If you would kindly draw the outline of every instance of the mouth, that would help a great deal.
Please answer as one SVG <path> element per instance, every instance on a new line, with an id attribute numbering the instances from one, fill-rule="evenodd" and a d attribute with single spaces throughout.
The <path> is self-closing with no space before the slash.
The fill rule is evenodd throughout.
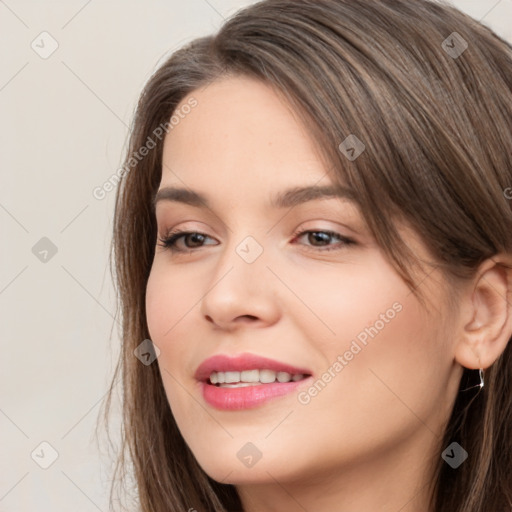
<path id="1" fill-rule="evenodd" d="M 250 353 L 244 353 L 233 356 L 222 354 L 218 354 L 208 358 L 200 364 L 195 373 L 195 378 L 199 381 L 214 385 L 233 384 L 250 384 L 254 385 L 263 384 L 269 384 L 275 381 L 285 383 L 285 382 L 302 380 L 306 376 L 311 376 L 312 372 L 305 368 L 297 367 L 293 365 Z"/>
<path id="2" fill-rule="evenodd" d="M 196 379 L 200 382 L 204 400 L 215 408 L 223 410 L 237 410 L 255 408 L 277 397 L 289 394 L 306 381 L 312 380 L 312 372 L 305 368 L 301 368 L 278 361 L 251 354 L 241 354 L 234 357 L 220 354 L 205 360 L 198 368 L 195 374 Z"/>

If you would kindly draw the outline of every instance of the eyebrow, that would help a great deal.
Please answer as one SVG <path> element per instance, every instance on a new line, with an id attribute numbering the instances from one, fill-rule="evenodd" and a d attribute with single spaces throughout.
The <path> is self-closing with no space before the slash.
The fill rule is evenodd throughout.
<path id="1" fill-rule="evenodd" d="M 329 185 L 325 186 L 317 186 L 295 187 L 279 193 L 270 200 L 270 207 L 278 209 L 281 208 L 290 208 L 310 201 L 331 198 L 336 198 L 345 199 L 357 203 L 354 192 L 350 188 L 337 185 Z M 195 191 L 189 189 L 173 187 L 165 187 L 158 190 L 153 200 L 153 206 L 162 201 L 178 202 L 197 207 L 211 208 L 209 201 L 205 196 Z"/>

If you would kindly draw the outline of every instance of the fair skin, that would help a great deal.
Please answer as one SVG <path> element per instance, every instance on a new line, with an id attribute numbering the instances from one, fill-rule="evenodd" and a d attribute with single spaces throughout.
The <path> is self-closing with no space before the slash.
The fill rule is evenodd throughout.
<path id="1" fill-rule="evenodd" d="M 427 512 L 428 485 L 432 476 L 430 458 L 439 461 L 441 436 L 456 396 L 463 367 L 488 368 L 503 352 L 512 329 L 507 275 L 488 259 L 474 278 L 457 289 L 457 312 L 447 310 L 448 288 L 441 271 L 429 266 L 415 272 L 421 294 L 438 307 L 426 312 L 375 243 L 356 204 L 336 197 L 319 199 L 283 209 L 269 207 L 270 197 L 293 186 L 326 185 L 333 183 L 306 130 L 278 95 L 268 86 L 248 78 L 230 76 L 192 93 L 199 105 L 168 134 L 164 144 L 161 189 L 172 186 L 195 190 L 208 198 L 209 208 L 162 200 L 155 205 L 159 238 L 175 228 L 207 235 L 202 239 L 182 237 L 176 247 L 194 252 L 172 252 L 158 243 L 147 287 L 146 304 L 150 337 L 161 351 L 158 362 L 168 400 L 179 429 L 198 462 L 211 478 L 237 486 L 246 512 L 278 511 L 378 510 L 384 512 Z M 237 411 L 218 410 L 205 402 L 193 374 L 200 363 L 212 354 L 248 352 L 310 369 L 317 380 L 348 350 L 354 338 L 398 302 L 401 309 L 308 404 L 299 403 L 297 391 L 252 409 Z M 264 251 L 253 263 L 246 263 L 235 250 L 248 235 L 254 238 Z M 236 453 L 250 441 L 263 455 L 251 468 L 242 464 Z M 401 235 L 423 260 L 431 260 L 429 253 L 412 231 L 401 225 Z M 357 242 L 346 246 L 335 237 L 293 236 L 298 230 L 334 231 Z"/>

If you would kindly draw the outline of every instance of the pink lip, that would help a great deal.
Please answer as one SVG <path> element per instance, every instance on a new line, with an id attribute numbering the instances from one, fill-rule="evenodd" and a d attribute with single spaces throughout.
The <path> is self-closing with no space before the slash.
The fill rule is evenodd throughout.
<path id="1" fill-rule="evenodd" d="M 206 402 L 218 409 L 225 410 L 238 410 L 256 407 L 272 399 L 289 393 L 305 383 L 310 381 L 312 376 L 299 381 L 292 381 L 285 383 L 276 382 L 269 384 L 254 385 L 237 388 L 221 388 L 209 383 L 209 376 L 214 371 L 239 371 L 255 369 L 267 369 L 295 374 L 311 375 L 311 370 L 300 368 L 284 363 L 252 354 L 241 354 L 234 357 L 223 355 L 216 355 L 205 360 L 197 369 L 195 376 L 200 383 L 202 395 Z"/>

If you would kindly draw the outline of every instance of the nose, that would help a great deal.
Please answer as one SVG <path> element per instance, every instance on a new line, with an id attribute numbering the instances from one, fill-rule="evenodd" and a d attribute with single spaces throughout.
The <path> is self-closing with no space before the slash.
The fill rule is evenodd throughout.
<path id="1" fill-rule="evenodd" d="M 259 327 L 267 326 L 276 322 L 279 316 L 278 295 L 277 287 L 279 283 L 268 269 L 266 264 L 265 251 L 254 261 L 250 263 L 244 260 L 237 252 L 234 247 L 227 248 L 216 262 L 214 269 L 204 289 L 204 293 L 201 303 L 201 315 L 214 326 L 223 330 L 232 331 L 241 327 L 253 325 Z"/>

